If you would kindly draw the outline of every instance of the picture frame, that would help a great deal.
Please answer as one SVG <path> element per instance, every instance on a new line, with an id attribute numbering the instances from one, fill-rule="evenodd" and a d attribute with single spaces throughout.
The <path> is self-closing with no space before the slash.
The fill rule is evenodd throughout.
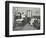
<path id="1" fill-rule="evenodd" d="M 37 2 L 19 2 L 19 1 L 5 1 L 5 35 L 6 37 L 16 37 L 17 36 L 18 37 L 18 36 L 32 36 L 32 35 L 44 35 L 45 34 L 45 3 L 37 3 Z M 23 7 L 23 9 L 28 9 L 31 6 L 31 7 L 34 7 L 32 8 L 33 9 L 35 10 L 36 9 L 37 10 L 35 7 L 38 7 L 38 8 L 41 7 L 40 9 L 40 14 L 41 14 L 41 21 L 42 21 L 42 23 L 40 23 L 42 26 L 40 26 L 40 29 L 42 29 L 42 30 L 39 30 L 39 32 L 38 32 L 38 29 L 37 32 L 34 30 L 33 31 L 30 31 L 30 30 L 28 31 L 28 30 L 25 30 L 25 31 L 14 31 L 14 32 L 11 32 L 12 28 L 11 28 L 11 25 L 12 25 L 12 20 L 11 19 L 12 19 L 13 16 L 10 16 L 10 15 L 13 15 L 11 14 L 12 13 L 12 10 L 11 9 L 15 8 L 15 9 L 18 8 L 18 11 L 17 12 L 18 12 L 18 14 L 20 14 L 20 12 L 18 12 L 18 11 L 21 11 L 21 10 L 23 11 L 22 8 Z M 11 35 L 10 33 L 12 33 Z M 24 14 L 24 13 L 21 13 Z M 11 23 L 10 20 L 11 20 Z M 31 11 L 29 10 L 29 11 Z M 36 12 L 37 13 L 37 11 Z M 42 15 L 44 15 L 42 16 Z M 44 23 L 42 24 L 42 23 Z M 13 8 L 12 7 L 13 7 Z M 28 7 L 28 8 L 27 8 Z M 21 10 L 20 9 L 21 9 Z M 16 11 L 16 10 L 15 10 Z M 14 11 L 13 11 L 14 12 Z M 39 13 L 38 13 L 39 14 Z M 20 17 L 21 18 L 21 17 Z M 35 17 L 34 17 L 35 18 Z M 26 23 L 26 22 L 25 22 Z M 29 23 L 30 24 L 30 23 Z M 10 30 L 11 29 L 11 30 Z M 34 32 L 33 31 L 34 31 Z M 18 34 L 19 33 L 19 34 Z"/>

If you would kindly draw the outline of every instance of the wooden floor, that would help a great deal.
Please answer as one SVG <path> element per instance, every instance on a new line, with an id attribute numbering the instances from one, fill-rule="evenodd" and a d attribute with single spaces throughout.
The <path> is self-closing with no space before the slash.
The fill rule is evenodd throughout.
<path id="1" fill-rule="evenodd" d="M 24 26 L 18 26 L 14 28 L 14 31 L 23 30 L 38 30 L 32 25 L 30 25 L 29 23 Z"/>
<path id="2" fill-rule="evenodd" d="M 27 24 L 26 24 L 23 29 L 24 30 L 37 30 L 33 25 Z"/>

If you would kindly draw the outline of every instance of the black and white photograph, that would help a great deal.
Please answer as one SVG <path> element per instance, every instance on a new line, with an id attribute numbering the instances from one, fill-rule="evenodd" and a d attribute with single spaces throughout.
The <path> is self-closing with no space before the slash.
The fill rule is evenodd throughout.
<path id="1" fill-rule="evenodd" d="M 13 16 L 13 31 L 26 30 L 40 30 L 40 8 L 27 7 L 13 7 L 13 14 L 12 12 Z"/>
<path id="2" fill-rule="evenodd" d="M 12 37 L 17 36 L 21 36 L 34 35 L 44 35 L 45 33 L 45 15 L 44 17 L 45 13 L 45 4 L 43 3 L 38 3 L 28 2 L 24 2 L 10 1 L 6 1 L 6 5 L 5 12 L 6 10 L 5 14 L 6 12 L 5 16 L 6 15 L 5 19 L 6 17 L 6 22 L 4 23 L 6 23 L 5 27 L 6 37 L 9 37 L 14 36 Z"/>

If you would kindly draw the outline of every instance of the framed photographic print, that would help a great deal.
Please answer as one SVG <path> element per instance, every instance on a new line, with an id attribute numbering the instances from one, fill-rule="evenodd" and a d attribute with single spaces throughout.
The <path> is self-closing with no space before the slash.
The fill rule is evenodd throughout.
<path id="1" fill-rule="evenodd" d="M 12 1 L 6 1 L 5 4 L 5 36 L 8 37 L 22 36 L 36 35 L 44 35 L 45 33 L 45 3 L 40 3 L 30 2 L 26 2 Z"/>

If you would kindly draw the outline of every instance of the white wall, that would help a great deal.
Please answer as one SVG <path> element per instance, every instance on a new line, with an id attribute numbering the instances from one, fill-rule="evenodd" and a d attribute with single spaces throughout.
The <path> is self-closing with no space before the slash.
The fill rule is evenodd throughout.
<path id="1" fill-rule="evenodd" d="M 27 14 L 27 10 L 31 10 L 32 14 L 32 16 L 40 16 L 40 8 L 36 8 L 28 7 L 14 7 L 14 11 L 13 9 L 15 15 L 16 13 L 16 16 L 19 11 L 21 13 L 24 12 L 24 14 Z"/>

